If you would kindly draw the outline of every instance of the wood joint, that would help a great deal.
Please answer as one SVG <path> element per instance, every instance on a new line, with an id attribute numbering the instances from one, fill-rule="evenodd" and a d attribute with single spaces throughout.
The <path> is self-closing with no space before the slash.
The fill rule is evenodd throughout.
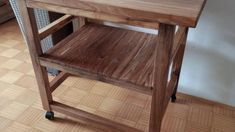
<path id="1" fill-rule="evenodd" d="M 51 93 L 65 80 L 68 78 L 70 74 L 65 72 L 62 72 L 52 80 L 49 84 Z"/>
<path id="2" fill-rule="evenodd" d="M 74 17 L 71 15 L 65 15 L 60 18 L 51 23 L 45 27 L 39 30 L 39 36 L 40 40 L 44 39 L 45 38 L 51 34 L 52 34 L 60 29 L 72 21 Z"/>

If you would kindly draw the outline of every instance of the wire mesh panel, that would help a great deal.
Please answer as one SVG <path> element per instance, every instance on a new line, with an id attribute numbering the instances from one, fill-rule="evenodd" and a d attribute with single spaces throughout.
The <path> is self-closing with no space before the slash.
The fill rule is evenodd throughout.
<path id="1" fill-rule="evenodd" d="M 48 11 L 43 10 L 39 9 L 34 9 L 36 19 L 37 23 L 38 29 L 40 29 L 44 27 L 50 23 L 49 14 L 48 16 Z M 24 39 L 25 37 L 25 31 L 23 25 L 21 16 L 20 16 L 18 4 L 16 1 L 17 0 L 9 0 L 12 7 L 18 23 L 19 23 L 20 28 L 22 32 Z M 53 45 L 52 36 L 49 36 L 47 37 L 41 41 L 43 52 L 45 52 L 52 47 L 53 47 Z M 48 72 L 53 75 L 57 75 L 58 73 L 58 71 L 54 69 L 48 68 Z"/>

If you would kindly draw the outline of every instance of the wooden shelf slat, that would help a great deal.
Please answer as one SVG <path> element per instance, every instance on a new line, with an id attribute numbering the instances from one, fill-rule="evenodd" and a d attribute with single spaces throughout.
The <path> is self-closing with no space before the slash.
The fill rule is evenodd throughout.
<path id="1" fill-rule="evenodd" d="M 153 55 L 155 48 L 157 44 L 157 35 L 150 34 L 133 31 L 111 27 L 95 24 L 87 24 L 78 31 L 69 36 L 47 52 L 44 55 L 40 56 L 40 61 L 43 66 L 53 67 L 66 72 L 79 75 L 98 80 L 115 84 L 124 85 L 141 91 L 145 93 L 150 93 L 153 87 Z"/>

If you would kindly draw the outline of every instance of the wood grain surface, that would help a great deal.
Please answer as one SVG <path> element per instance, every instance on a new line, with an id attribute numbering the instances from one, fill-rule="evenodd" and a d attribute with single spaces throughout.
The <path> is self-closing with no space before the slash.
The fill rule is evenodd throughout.
<path id="1" fill-rule="evenodd" d="M 118 81 L 122 81 L 128 83 L 136 85 L 149 92 L 153 87 L 153 55 L 155 48 L 157 44 L 157 35 L 155 35 L 127 30 L 95 24 L 87 24 L 78 31 L 71 35 L 51 49 L 39 58 L 41 61 L 48 62 L 46 65 L 51 66 L 49 63 L 53 63 L 65 67 L 63 70 L 66 69 L 71 72 L 73 71 L 77 71 L 81 74 L 85 74 L 95 76 L 97 80 L 105 81 L 106 79 L 110 79 Z"/>
<path id="2" fill-rule="evenodd" d="M 55 5 L 63 7 L 68 7 L 76 9 L 82 9 L 80 10 L 90 11 L 90 14 L 95 13 L 99 12 L 100 13 L 123 17 L 126 19 L 135 21 L 156 22 L 172 24 L 179 25 L 194 27 L 197 25 L 198 19 L 205 4 L 206 0 L 65 0 L 67 1 L 61 0 L 28 0 L 28 5 L 31 6 L 42 3 L 46 3 L 48 4 Z M 46 6 L 42 6 L 42 8 L 46 8 Z"/>
<path id="3" fill-rule="evenodd" d="M 152 95 L 152 101 L 150 104 L 150 108 L 149 132 L 160 132 L 163 117 L 172 94 L 177 88 L 178 75 L 172 76 L 168 81 L 171 63 L 178 72 L 181 66 L 184 48 L 182 48 L 181 40 L 186 39 L 188 27 L 194 27 L 196 26 L 206 0 L 111 0 L 21 0 L 20 2 L 22 14 L 27 33 L 26 37 L 29 44 L 29 48 L 35 72 L 44 109 L 48 111 L 56 111 L 70 116 L 75 117 L 94 125 L 100 125 L 106 127 L 110 127 L 109 130 L 125 131 L 127 132 L 139 130 L 112 121 L 82 110 L 52 100 L 52 93 L 67 77 L 67 73 L 90 79 L 108 83 L 130 89 L 131 91 L 135 90 L 139 92 Z M 50 25 L 43 32 L 39 32 L 44 37 L 65 24 L 74 16 L 78 16 L 81 18 L 88 18 L 126 24 L 157 28 L 159 29 L 158 35 L 139 32 L 91 23 L 83 21 L 79 27 L 78 20 L 73 22 L 74 26 L 74 32 L 45 53 L 41 52 L 40 38 L 33 14 L 33 8 L 39 8 L 51 11 L 67 14 L 64 19 L 56 21 Z M 46 74 L 45 67 L 52 67 L 63 72 L 50 83 Z M 179 31 L 175 33 L 176 25 L 180 25 Z M 85 98 L 86 104 L 90 104 L 89 99 Z M 125 106 L 128 110 L 130 106 Z"/>

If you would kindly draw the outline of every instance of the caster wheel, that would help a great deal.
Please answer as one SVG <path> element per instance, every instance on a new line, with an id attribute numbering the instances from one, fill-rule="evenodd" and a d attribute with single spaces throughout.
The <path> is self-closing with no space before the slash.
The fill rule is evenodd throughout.
<path id="1" fill-rule="evenodd" d="M 172 103 L 175 103 L 177 98 L 176 99 L 176 95 L 172 95 L 171 100 Z"/>
<path id="2" fill-rule="evenodd" d="M 48 112 L 50 111 L 46 112 L 45 117 L 45 118 L 49 120 L 53 120 L 54 118 L 54 112 Z"/>

